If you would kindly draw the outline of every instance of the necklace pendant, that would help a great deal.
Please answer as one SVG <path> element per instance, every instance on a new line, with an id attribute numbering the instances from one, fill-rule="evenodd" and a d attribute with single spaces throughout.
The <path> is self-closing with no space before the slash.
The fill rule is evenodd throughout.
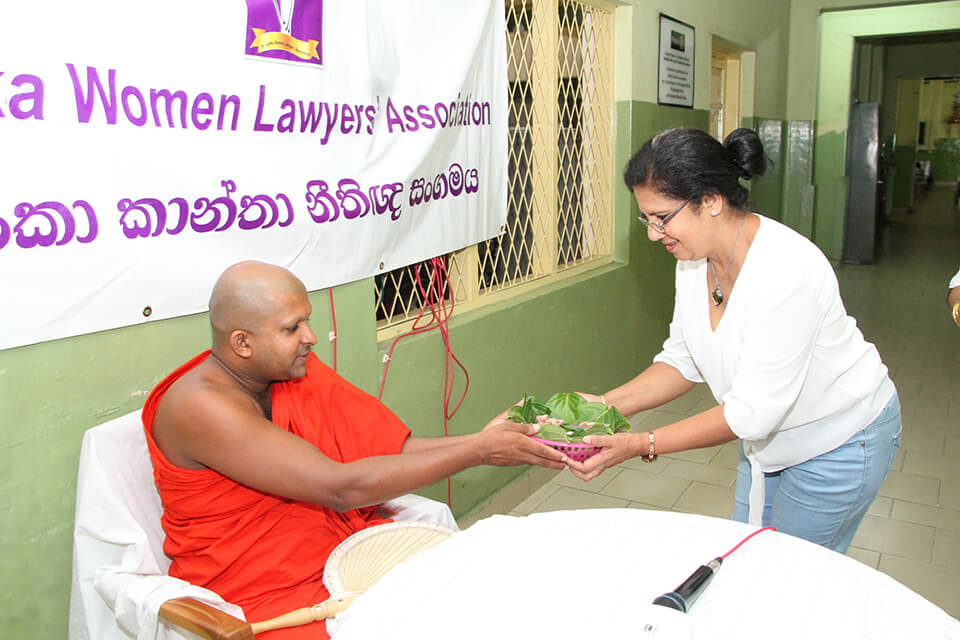
<path id="1" fill-rule="evenodd" d="M 712 300 L 715 306 L 718 306 L 722 304 L 724 300 L 724 297 L 718 285 L 711 293 Z"/>

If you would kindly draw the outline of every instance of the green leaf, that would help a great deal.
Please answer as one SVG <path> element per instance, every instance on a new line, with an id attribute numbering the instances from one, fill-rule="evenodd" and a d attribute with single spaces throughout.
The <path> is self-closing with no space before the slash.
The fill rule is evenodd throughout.
<path id="1" fill-rule="evenodd" d="M 607 406 L 601 402 L 593 402 L 585 401 L 579 406 L 578 421 L 583 422 L 602 422 L 598 418 L 607 410 Z"/>
<path id="2" fill-rule="evenodd" d="M 507 421 L 523 424 L 532 424 L 534 420 L 525 409 L 526 409 L 526 405 L 516 405 L 511 407 L 507 415 Z"/>
<path id="3" fill-rule="evenodd" d="M 579 394 L 573 393 L 558 393 L 547 400 L 546 404 L 551 410 L 551 417 L 555 417 L 564 420 L 565 423 L 572 424 L 578 422 L 579 418 L 580 407 L 586 402 Z"/>
<path id="4" fill-rule="evenodd" d="M 584 435 L 588 435 L 582 427 L 582 423 L 594 423 L 603 428 L 603 431 L 590 432 L 607 435 L 630 430 L 630 424 L 622 414 L 613 406 L 608 407 L 599 402 L 591 402 L 574 393 L 557 393 L 544 403 L 534 396 L 524 395 L 523 404 L 512 407 L 508 413 L 509 420 L 526 424 L 535 423 L 537 416 L 548 415 L 553 418 L 563 420 L 566 424 L 559 427 L 564 430 L 564 437 L 558 441 L 580 441 Z M 544 425 L 541 429 L 541 434 L 545 428 L 558 425 Z M 545 439 L 555 439 L 540 435 Z"/>
<path id="5" fill-rule="evenodd" d="M 547 405 L 534 396 L 525 396 L 525 404 L 529 405 L 529 407 L 534 417 L 542 415 L 549 415 L 551 411 Z"/>
<path id="6" fill-rule="evenodd" d="M 609 426 L 612 432 L 628 431 L 630 428 L 630 424 L 623 415 L 619 412 L 615 406 L 609 406 L 597 418 L 594 422 L 602 423 Z"/>
<path id="7" fill-rule="evenodd" d="M 568 429 L 561 425 L 545 424 L 540 427 L 539 432 L 535 434 L 536 436 L 546 440 L 568 443 L 571 441 L 568 433 Z"/>
<path id="8" fill-rule="evenodd" d="M 582 431 L 584 436 L 589 435 L 613 435 L 614 432 L 610 426 L 605 424 L 597 424 Z"/>
<path id="9" fill-rule="evenodd" d="M 550 415 L 550 408 L 535 397 L 524 394 L 522 405 L 516 405 L 510 408 L 507 415 L 509 421 L 525 424 L 535 424 L 537 415 Z"/>

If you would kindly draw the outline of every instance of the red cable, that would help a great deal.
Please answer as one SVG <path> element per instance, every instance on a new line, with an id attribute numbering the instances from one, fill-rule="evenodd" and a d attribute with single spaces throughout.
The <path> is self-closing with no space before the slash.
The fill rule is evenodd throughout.
<path id="1" fill-rule="evenodd" d="M 435 283 L 437 292 L 434 299 L 439 301 L 443 315 L 436 307 L 435 303 L 431 303 L 431 310 L 440 330 L 445 347 L 444 417 L 445 433 L 447 429 L 446 421 L 454 416 L 465 398 L 469 385 L 469 374 L 460 360 L 455 356 L 450 341 L 448 323 L 449 318 L 452 314 L 455 306 L 455 301 L 452 291 L 452 282 L 445 264 L 439 258 L 434 258 L 431 263 L 437 276 Z M 459 402 L 452 412 L 449 411 L 449 405 L 453 390 L 454 382 L 453 377 L 455 373 L 454 363 L 459 366 L 466 376 L 465 388 Z M 451 293 L 449 310 L 447 306 L 446 299 L 442 282 L 446 282 L 446 290 Z M 440 276 L 438 271 L 443 273 L 443 281 Z"/>
<path id="2" fill-rule="evenodd" d="M 440 312 L 437 308 L 438 303 L 445 312 L 446 308 L 438 267 L 439 261 L 435 258 L 430 260 L 433 268 L 431 276 L 436 288 L 436 294 L 431 305 L 431 314 L 436 321 L 445 345 L 445 359 L 444 368 L 445 372 L 443 404 L 443 423 L 445 437 L 449 435 L 447 413 L 452 384 L 448 384 L 449 376 L 449 359 L 450 349 L 447 322 L 447 317 L 441 317 Z M 452 481 L 450 476 L 447 477 L 448 505 L 452 511 Z"/>
<path id="3" fill-rule="evenodd" d="M 439 258 L 430 258 L 430 278 L 426 287 L 422 283 L 419 266 L 415 270 L 416 283 L 422 298 L 421 309 L 410 330 L 394 339 L 388 353 L 378 398 L 382 399 L 387 373 L 395 346 L 401 338 L 439 328 L 445 349 L 445 373 L 443 403 L 443 420 L 445 437 L 449 435 L 449 421 L 459 409 L 465 399 L 469 386 L 469 375 L 466 368 L 454 353 L 450 341 L 448 322 L 455 308 L 455 299 L 451 277 L 443 259 Z M 460 399 L 451 413 L 449 409 L 454 387 L 455 365 L 462 370 L 466 378 L 465 387 Z M 451 479 L 447 477 L 448 505 L 452 508 L 452 490 Z M 430 320 L 425 326 L 417 326 L 429 308 Z M 450 293 L 450 302 L 448 307 L 446 300 L 445 291 Z"/>
<path id="4" fill-rule="evenodd" d="M 398 336 L 394 339 L 388 352 L 378 397 L 381 401 L 388 369 L 392 359 L 392 354 L 395 347 L 399 340 L 403 338 L 430 330 L 435 328 L 432 324 L 432 320 L 426 325 L 422 327 L 416 327 L 423 316 L 426 309 L 426 305 L 421 305 L 420 313 L 414 321 L 411 330 Z M 419 266 L 415 272 L 419 283 Z"/>
<path id="5" fill-rule="evenodd" d="M 764 527 L 753 532 L 747 536 L 725 554 L 720 557 L 723 559 L 725 559 L 751 538 L 764 531 L 776 531 L 775 527 L 770 526 Z"/>
<path id="6" fill-rule="evenodd" d="M 445 376 L 449 375 L 449 386 L 445 378 L 445 395 L 444 414 L 445 420 L 452 418 L 459 409 L 466 396 L 469 385 L 469 375 L 467 370 L 455 354 L 450 343 L 448 321 L 453 312 L 455 305 L 455 297 L 452 290 L 453 284 L 445 264 L 440 259 L 436 259 L 436 267 L 443 272 L 448 291 L 450 291 L 450 306 L 448 311 L 446 307 L 445 297 L 440 296 L 444 311 L 444 315 L 440 327 L 446 349 L 446 359 Z M 464 391 L 459 401 L 451 413 L 449 410 L 450 397 L 453 391 L 453 377 L 455 373 L 454 363 L 459 366 L 466 378 Z"/>
<path id="7" fill-rule="evenodd" d="M 449 404 L 453 386 L 452 376 L 454 372 L 451 362 L 452 350 L 449 340 L 449 330 L 447 322 L 452 311 L 452 307 L 448 310 L 446 305 L 444 293 L 444 282 L 453 299 L 451 282 L 442 260 L 434 257 L 431 261 L 432 270 L 431 277 L 431 293 L 435 287 L 435 294 L 432 299 L 425 292 L 418 274 L 418 285 L 430 305 L 431 314 L 439 329 L 445 346 L 445 360 L 444 367 L 445 373 L 443 403 L 443 420 L 445 437 L 449 435 L 448 419 L 453 416 L 449 412 Z M 452 510 L 452 489 L 451 480 L 448 476 L 447 480 L 448 490 L 448 504 Z M 445 278 L 441 281 L 441 272 L 445 274 Z"/>
<path id="8" fill-rule="evenodd" d="M 333 369 L 335 373 L 337 370 L 337 334 L 335 310 L 334 305 L 333 290 L 331 286 L 329 289 L 331 316 L 332 317 L 333 343 Z"/>

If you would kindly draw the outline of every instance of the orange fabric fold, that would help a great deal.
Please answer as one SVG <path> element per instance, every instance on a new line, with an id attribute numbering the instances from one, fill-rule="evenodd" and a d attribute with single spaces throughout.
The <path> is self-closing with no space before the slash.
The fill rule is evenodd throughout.
<path id="1" fill-rule="evenodd" d="M 152 438 L 152 424 L 160 400 L 169 386 L 208 357 L 208 350 L 184 364 L 154 388 L 143 409 L 143 420 L 154 471 L 154 478 L 163 504 L 164 552 L 173 560 L 168 574 L 214 591 L 226 600 L 242 607 L 248 620 L 259 621 L 324 601 L 329 595 L 321 580 L 327 557 L 340 542 L 358 530 L 388 521 L 378 517 L 373 506 L 340 513 L 326 507 L 266 494 L 236 482 L 212 469 L 193 470 L 176 467 L 166 459 Z M 348 462 L 370 456 L 399 453 L 410 431 L 383 403 L 341 378 L 311 353 L 306 377 L 271 385 L 273 423 L 308 441 L 336 462 Z M 327 637 L 324 624 L 317 623 L 258 635 L 258 640 L 288 640 Z"/>

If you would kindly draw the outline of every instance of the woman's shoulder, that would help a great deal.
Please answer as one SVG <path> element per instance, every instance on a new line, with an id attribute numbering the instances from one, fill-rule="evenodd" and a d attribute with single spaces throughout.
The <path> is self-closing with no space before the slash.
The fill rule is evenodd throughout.
<path id="1" fill-rule="evenodd" d="M 761 224 L 754 245 L 757 249 L 756 261 L 752 272 L 761 274 L 760 281 L 779 288 L 790 290 L 804 289 L 819 292 L 817 296 L 836 289 L 836 275 L 828 259 L 819 247 L 810 240 L 795 230 L 775 220 L 761 216 Z"/>
<path id="2" fill-rule="evenodd" d="M 762 252 L 774 256 L 779 260 L 794 259 L 822 266 L 829 267 L 829 261 L 818 246 L 805 236 L 792 228 L 776 220 L 759 214 L 755 214 L 760 220 L 760 224 L 755 242 Z"/>

